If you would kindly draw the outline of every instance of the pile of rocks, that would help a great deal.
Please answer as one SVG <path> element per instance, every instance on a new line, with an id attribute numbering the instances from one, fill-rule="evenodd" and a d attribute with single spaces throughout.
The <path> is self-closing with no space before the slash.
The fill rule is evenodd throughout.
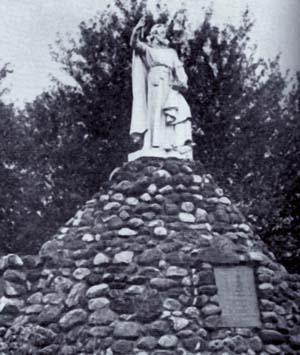
<path id="1" fill-rule="evenodd" d="M 200 164 L 175 160 L 141 158 L 115 171 L 111 179 L 93 199 L 87 202 L 67 224 L 59 230 L 56 236 L 42 247 L 39 257 L 21 259 L 15 256 L 18 265 L 12 266 L 8 260 L 5 267 L 0 262 L 0 270 L 4 271 L 0 281 L 5 283 L 0 312 L 8 318 L 0 321 L 0 354 L 49 354 L 76 355 L 97 354 L 101 355 L 128 354 L 148 355 L 233 354 L 263 355 L 272 354 L 300 355 L 300 277 L 288 274 L 275 260 L 262 241 L 255 235 L 245 219 Z M 238 328 L 220 327 L 222 317 L 215 277 L 214 268 L 221 265 L 250 265 L 254 268 L 261 319 L 261 327 Z"/>

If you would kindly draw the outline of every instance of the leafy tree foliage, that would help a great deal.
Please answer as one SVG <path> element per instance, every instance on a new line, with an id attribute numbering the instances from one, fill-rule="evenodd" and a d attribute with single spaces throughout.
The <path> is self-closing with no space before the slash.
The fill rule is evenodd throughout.
<path id="1" fill-rule="evenodd" d="M 36 203 L 35 196 L 37 192 L 33 188 L 31 180 L 32 175 L 27 163 L 28 157 L 27 155 L 30 150 L 29 140 L 26 134 L 26 125 L 22 122 L 17 120 L 14 109 L 12 105 L 8 105 L 3 102 L 3 96 L 6 92 L 5 87 L 0 94 L 0 134 L 1 138 L 0 143 L 0 194 L 2 203 L 0 209 L 0 229 L 1 233 L 0 246 L 0 251 L 4 252 L 8 252 L 14 249 L 18 241 L 21 230 L 25 230 L 25 224 L 29 215 L 39 220 L 39 216 L 35 212 Z M 2 85 L 5 78 L 11 72 L 7 63 L 0 70 L 0 84 Z"/>
<path id="2" fill-rule="evenodd" d="M 213 14 L 208 11 L 203 23 L 189 36 L 176 32 L 172 22 L 169 33 L 173 44 L 179 51 L 189 76 L 189 89 L 185 96 L 192 107 L 195 148 L 195 158 L 201 160 L 222 186 L 229 191 L 279 258 L 292 270 L 298 247 L 299 219 L 296 212 L 299 205 L 299 146 L 299 80 L 288 94 L 289 80 L 281 72 L 278 57 L 268 62 L 257 58 L 255 48 L 250 47 L 250 36 L 253 23 L 248 13 L 244 14 L 240 26 L 236 27 L 230 25 L 220 28 L 213 25 Z M 119 166 L 125 161 L 130 144 L 128 135 L 131 109 L 131 49 L 129 45 L 132 28 L 145 11 L 146 1 L 129 0 L 125 1 L 115 0 L 115 4 L 97 17 L 88 22 L 80 23 L 80 39 L 58 40 L 52 56 L 76 82 L 75 88 L 58 82 L 54 89 L 43 94 L 18 115 L 26 151 L 30 153 L 30 162 L 21 168 L 32 177 L 32 184 L 25 188 L 33 195 L 31 200 L 21 201 L 22 208 L 29 211 L 20 219 L 22 225 L 37 226 L 34 230 L 25 231 L 14 227 L 25 248 L 28 239 L 33 240 L 36 248 L 46 238 L 64 221 L 72 215 L 78 206 L 92 194 L 108 176 L 114 167 Z M 165 22 L 170 18 L 167 8 L 157 5 L 158 21 Z M 147 14 L 146 35 L 154 21 L 151 15 Z M 39 211 L 37 221 L 35 216 L 34 211 Z"/>

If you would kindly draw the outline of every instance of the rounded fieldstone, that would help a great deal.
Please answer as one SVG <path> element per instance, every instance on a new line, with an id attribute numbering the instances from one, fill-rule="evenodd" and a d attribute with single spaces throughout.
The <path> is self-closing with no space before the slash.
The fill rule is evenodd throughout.
<path id="1" fill-rule="evenodd" d="M 289 337 L 289 342 L 294 349 L 300 349 L 300 334 L 296 334 L 298 335 L 293 335 Z"/>
<path id="2" fill-rule="evenodd" d="M 133 183 L 127 180 L 124 180 L 119 183 L 118 184 L 115 188 L 116 191 L 125 192 L 127 192 L 131 190 L 133 186 Z"/>
<path id="3" fill-rule="evenodd" d="M 142 337 L 138 342 L 137 347 L 144 350 L 152 350 L 156 348 L 157 344 L 157 339 L 155 337 L 151 336 L 145 336 L 147 337 Z"/>
<path id="4" fill-rule="evenodd" d="M 177 282 L 173 280 L 165 278 L 154 278 L 150 280 L 150 282 L 151 286 L 159 290 L 164 291 L 168 290 L 169 288 L 177 286 Z"/>
<path id="5" fill-rule="evenodd" d="M 198 284 L 203 286 L 206 285 L 213 285 L 215 284 L 215 280 L 214 273 L 210 270 L 206 270 L 204 271 L 200 271 L 197 276 L 198 276 Z"/>
<path id="6" fill-rule="evenodd" d="M 260 337 L 265 344 L 281 344 L 285 342 L 285 337 L 280 333 L 274 330 L 264 329 L 260 332 Z"/>
<path id="7" fill-rule="evenodd" d="M 113 216 L 107 221 L 107 225 L 108 229 L 112 230 L 116 230 L 122 228 L 124 224 L 123 220 L 118 216 Z"/>
<path id="8" fill-rule="evenodd" d="M 199 317 L 200 312 L 198 308 L 196 307 L 189 307 L 185 309 L 184 313 L 190 317 L 191 318 L 198 319 Z"/>
<path id="9" fill-rule="evenodd" d="M 42 312 L 43 308 L 43 306 L 39 304 L 35 304 L 28 306 L 25 310 L 25 314 L 40 314 Z"/>
<path id="10" fill-rule="evenodd" d="M 123 354 L 127 355 L 131 353 L 132 353 L 133 348 L 133 344 L 131 341 L 125 340 L 116 340 L 118 341 L 114 341 L 112 345 L 112 349 L 115 354 Z"/>
<path id="11" fill-rule="evenodd" d="M 19 271 L 15 270 L 6 270 L 3 275 L 3 277 L 5 280 L 14 282 L 19 283 L 24 283 L 25 279 L 26 281 L 26 276 L 24 272 Z"/>
<path id="12" fill-rule="evenodd" d="M 274 355 L 278 354 L 282 354 L 281 350 L 280 348 L 276 346 L 271 344 L 272 345 L 267 345 L 265 348 L 266 352 L 272 355 L 274 354 Z"/>
<path id="13" fill-rule="evenodd" d="M 167 277 L 184 277 L 188 275 L 188 271 L 186 269 L 175 266 L 170 266 L 167 270 L 167 274 L 166 272 Z"/>
<path id="14" fill-rule="evenodd" d="M 221 309 L 220 307 L 213 304 L 208 304 L 204 306 L 201 310 L 201 311 L 205 316 L 209 316 L 219 314 L 221 313 Z"/>
<path id="15" fill-rule="evenodd" d="M 103 208 L 104 211 L 108 211 L 113 209 L 117 209 L 121 207 L 121 204 L 118 202 L 110 202 L 106 204 Z"/>
<path id="16" fill-rule="evenodd" d="M 196 336 L 190 336 L 186 338 L 184 337 L 182 340 L 183 345 L 185 349 L 192 352 L 193 353 L 196 351 L 201 351 L 203 346 L 201 345 L 205 343 L 203 341 L 200 337 Z"/>
<path id="17" fill-rule="evenodd" d="M 173 183 L 176 185 L 181 185 L 189 187 L 192 183 L 193 178 L 189 175 L 184 174 L 182 173 L 178 173 L 180 174 L 176 174 L 173 178 Z"/>
<path id="18" fill-rule="evenodd" d="M 59 350 L 60 346 L 56 344 L 52 344 L 52 345 L 47 346 L 43 348 L 43 349 L 38 352 L 39 354 L 40 355 L 48 355 L 57 354 Z"/>
<path id="19" fill-rule="evenodd" d="M 126 197 L 125 203 L 129 205 L 129 206 L 133 206 L 133 207 L 138 205 L 139 202 L 137 198 L 133 197 L 128 197 L 127 199 Z"/>
<path id="20" fill-rule="evenodd" d="M 83 235 L 82 240 L 83 241 L 88 242 L 86 243 L 90 243 L 94 241 L 94 236 L 92 234 L 88 233 L 87 233 Z"/>
<path id="21" fill-rule="evenodd" d="M 24 286 L 17 283 L 5 280 L 4 283 L 4 291 L 5 295 L 10 296 L 20 296 L 25 294 L 27 290 L 26 289 Z"/>
<path id="22" fill-rule="evenodd" d="M 171 174 L 167 171 L 163 169 L 159 170 L 158 170 L 153 173 L 154 178 L 158 179 L 159 180 L 167 179 L 171 178 Z"/>
<path id="23" fill-rule="evenodd" d="M 115 324 L 115 326 L 113 334 L 115 338 L 130 339 L 136 339 L 140 336 L 142 329 L 140 325 L 138 323 L 134 322 L 120 322 L 120 321 Z"/>
<path id="24" fill-rule="evenodd" d="M 274 276 L 275 274 L 274 270 L 271 269 L 267 267 L 260 266 L 257 270 L 258 275 L 259 274 L 262 274 L 270 276 Z"/>
<path id="25" fill-rule="evenodd" d="M 261 314 L 263 322 L 266 323 L 278 323 L 281 317 L 275 312 L 262 312 Z"/>
<path id="26" fill-rule="evenodd" d="M 138 234 L 137 231 L 134 230 L 129 228 L 123 228 L 118 231 L 118 235 L 121 237 L 127 237 L 136 236 Z"/>
<path id="27" fill-rule="evenodd" d="M 189 213 L 184 212 L 180 212 L 182 213 L 179 213 L 179 219 L 181 222 L 188 223 L 194 223 L 196 220 L 195 216 Z"/>
<path id="28" fill-rule="evenodd" d="M 153 248 L 154 249 L 149 249 L 144 251 L 139 257 L 139 264 L 144 265 L 150 265 L 148 266 L 156 265 L 161 259 L 163 255 L 161 251 L 159 249 Z"/>
<path id="29" fill-rule="evenodd" d="M 0 313 L 11 313 L 7 311 L 10 310 L 8 309 L 13 310 L 15 309 L 18 312 L 19 309 L 24 306 L 24 301 L 21 299 L 11 298 L 7 298 L 3 296 L 3 297 L 0 298 Z"/>
<path id="30" fill-rule="evenodd" d="M 42 292 L 37 292 L 28 297 L 27 301 L 29 302 L 27 303 L 33 304 L 37 304 L 42 302 L 43 296 Z"/>
<path id="31" fill-rule="evenodd" d="M 151 184 L 147 189 L 147 191 L 150 195 L 154 195 L 157 191 L 158 190 L 156 185 L 155 184 Z"/>
<path id="32" fill-rule="evenodd" d="M 191 202 L 183 202 L 181 205 L 181 209 L 185 212 L 190 213 L 194 211 L 195 207 L 193 203 Z"/>
<path id="33" fill-rule="evenodd" d="M 95 311 L 103 308 L 109 305 L 110 303 L 110 302 L 107 298 L 103 297 L 98 297 L 100 298 L 94 298 L 89 300 L 88 305 L 88 309 L 91 311 Z"/>
<path id="34" fill-rule="evenodd" d="M 87 268 L 78 268 L 73 272 L 73 276 L 76 280 L 80 280 L 79 281 L 84 279 L 91 274 L 91 271 Z"/>
<path id="35" fill-rule="evenodd" d="M 152 323 L 148 326 L 148 330 L 150 335 L 155 337 L 159 337 L 163 335 L 169 331 L 170 330 L 169 323 L 169 322 L 162 320 L 158 320 Z"/>
<path id="36" fill-rule="evenodd" d="M 193 173 L 192 177 L 193 179 L 193 183 L 197 185 L 202 183 L 202 177 L 199 175 L 194 175 Z"/>
<path id="37" fill-rule="evenodd" d="M 19 256 L 15 254 L 8 254 L 8 255 L 4 257 L 6 261 L 7 266 L 10 268 L 19 268 L 23 266 L 24 264 L 24 263 L 20 256 Z"/>
<path id="38" fill-rule="evenodd" d="M 135 254 L 131 251 L 124 251 L 115 255 L 113 261 L 114 264 L 128 264 L 132 263 L 134 255 Z"/>
<path id="39" fill-rule="evenodd" d="M 251 349 L 256 352 L 260 352 L 262 350 L 263 346 L 263 344 L 260 338 L 256 336 L 257 337 L 254 337 L 249 340 L 249 344 Z"/>
<path id="40" fill-rule="evenodd" d="M 130 295 L 138 295 L 142 294 L 145 290 L 145 286 L 137 285 L 133 285 L 129 287 L 128 287 L 125 292 L 125 294 Z"/>
<path id="41" fill-rule="evenodd" d="M 59 324 L 64 330 L 66 330 L 81 324 L 85 323 L 87 319 L 87 312 L 82 309 L 76 309 L 72 310 L 67 313 L 60 319 Z"/>
<path id="42" fill-rule="evenodd" d="M 62 303 L 64 299 L 63 296 L 57 293 L 53 292 L 54 293 L 48 293 L 44 295 L 42 301 L 44 304 L 57 305 L 61 304 Z"/>
<path id="43" fill-rule="evenodd" d="M 57 292 L 61 294 L 62 293 L 68 292 L 71 288 L 73 286 L 73 282 L 68 278 L 60 276 L 58 276 L 54 279 L 53 284 L 56 292 Z"/>
<path id="44" fill-rule="evenodd" d="M 180 310 L 182 307 L 181 303 L 175 299 L 171 298 L 167 298 L 169 299 L 166 299 L 163 303 L 164 308 L 168 310 L 177 311 L 175 310 Z"/>
<path id="45" fill-rule="evenodd" d="M 90 335 L 96 338 L 98 337 L 102 338 L 106 338 L 109 337 L 112 332 L 112 329 L 110 327 L 106 326 L 96 326 L 91 328 L 90 328 L 88 332 Z"/>
<path id="46" fill-rule="evenodd" d="M 213 340 L 208 343 L 208 346 L 209 350 L 216 351 L 222 350 L 224 348 L 224 344 L 222 340 L 218 339 L 214 340 Z"/>
<path id="47" fill-rule="evenodd" d="M 231 203 L 230 199 L 229 199 L 226 197 L 222 197 L 219 199 L 220 203 L 227 205 L 231 205 Z"/>
<path id="48" fill-rule="evenodd" d="M 140 199 L 145 202 L 150 202 L 152 199 L 153 198 L 149 195 L 151 194 L 145 193 L 141 196 L 140 195 Z"/>
<path id="49" fill-rule="evenodd" d="M 181 170 L 186 174 L 191 175 L 193 173 L 193 169 L 189 166 L 185 164 L 184 164 L 182 165 L 181 166 Z"/>
<path id="50" fill-rule="evenodd" d="M 89 324 L 96 325 L 104 325 L 102 326 L 108 325 L 115 321 L 117 319 L 117 315 L 114 312 L 107 308 L 102 308 L 104 309 L 97 310 L 90 315 L 89 320 Z"/>
<path id="51" fill-rule="evenodd" d="M 137 228 L 143 225 L 144 225 L 144 221 L 142 219 L 138 218 L 132 218 L 128 221 L 128 225 L 133 228 Z"/>
<path id="52" fill-rule="evenodd" d="M 179 173 L 180 171 L 180 166 L 174 162 L 167 160 L 166 159 L 164 166 L 164 168 L 168 171 L 173 175 Z"/>
<path id="53" fill-rule="evenodd" d="M 135 301 L 136 308 L 136 314 L 137 320 L 144 324 L 144 323 L 148 323 L 153 321 L 160 317 L 163 311 L 162 301 L 157 291 L 153 290 L 144 293 L 135 297 L 136 303 Z"/>
<path id="54" fill-rule="evenodd" d="M 133 298 L 128 296 L 122 295 L 121 297 L 113 298 L 111 301 L 111 303 L 110 308 L 114 311 L 119 314 L 131 314 L 135 312 L 134 301 L 133 303 Z"/>
<path id="55" fill-rule="evenodd" d="M 197 208 L 196 212 L 195 216 L 196 214 L 196 221 L 200 223 L 204 223 L 207 222 L 208 218 L 208 214 L 207 211 L 201 208 Z"/>
<path id="56" fill-rule="evenodd" d="M 124 211 L 121 211 L 119 215 L 121 219 L 125 221 L 126 220 L 130 218 L 130 214 L 126 211 L 122 210 Z"/>
<path id="57" fill-rule="evenodd" d="M 99 201 L 102 202 L 108 202 L 109 200 L 109 195 L 105 194 L 103 194 L 99 197 Z"/>
<path id="58" fill-rule="evenodd" d="M 76 347 L 74 346 L 67 345 L 63 345 L 61 349 L 60 350 L 60 355 L 76 355 L 77 351 Z"/>
<path id="59" fill-rule="evenodd" d="M 204 321 L 204 327 L 210 330 L 214 330 L 215 329 L 220 325 L 221 321 L 221 320 L 220 316 L 216 316 L 214 315 L 207 317 Z"/>
<path id="60" fill-rule="evenodd" d="M 171 322 L 172 320 L 173 327 L 176 332 L 180 331 L 185 328 L 190 324 L 190 321 L 185 318 L 179 317 L 171 317 Z"/>
<path id="61" fill-rule="evenodd" d="M 159 226 L 153 229 L 155 230 L 153 231 L 154 235 L 161 238 L 167 236 L 167 229 L 163 227 Z"/>
<path id="62" fill-rule="evenodd" d="M 179 211 L 179 210 L 178 206 L 174 203 L 166 203 L 164 207 L 165 207 L 166 214 L 169 215 L 177 215 Z"/>
<path id="63" fill-rule="evenodd" d="M 60 315 L 62 310 L 62 307 L 60 306 L 46 305 L 43 309 L 43 310 L 38 317 L 38 323 L 42 325 L 46 325 L 52 323 L 56 321 Z"/>
<path id="64" fill-rule="evenodd" d="M 165 195 L 169 194 L 173 192 L 173 187 L 169 185 L 165 186 L 159 189 L 159 193 L 163 195 Z"/>
<path id="65" fill-rule="evenodd" d="M 148 223 L 148 227 L 152 228 L 155 227 L 163 227 L 164 225 L 164 221 L 163 221 L 160 219 L 155 219 L 153 220 Z"/>
<path id="66" fill-rule="evenodd" d="M 86 295 L 89 298 L 94 298 L 105 295 L 108 291 L 109 289 L 109 285 L 104 283 L 103 283 L 102 284 L 93 286 L 88 289 Z"/>
<path id="67" fill-rule="evenodd" d="M 96 267 L 97 266 L 105 264 L 108 264 L 109 262 L 109 258 L 106 254 L 102 253 L 98 253 L 95 257 L 93 261 L 93 263 Z"/>
<path id="68" fill-rule="evenodd" d="M 158 343 L 162 348 L 169 349 L 174 348 L 176 347 L 178 343 L 178 339 L 177 336 L 173 335 L 165 335 L 159 338 Z"/>
<path id="69" fill-rule="evenodd" d="M 71 289 L 65 301 L 66 305 L 70 308 L 76 306 L 85 298 L 86 291 L 86 287 L 84 283 L 77 283 L 79 284 L 75 284 Z"/>
<path id="70" fill-rule="evenodd" d="M 191 277 L 184 277 L 182 280 L 182 285 L 188 287 L 192 286 L 192 281 Z"/>
<path id="71" fill-rule="evenodd" d="M 121 193 L 117 193 L 112 195 L 112 199 L 113 201 L 122 202 L 124 199 L 124 195 Z"/>

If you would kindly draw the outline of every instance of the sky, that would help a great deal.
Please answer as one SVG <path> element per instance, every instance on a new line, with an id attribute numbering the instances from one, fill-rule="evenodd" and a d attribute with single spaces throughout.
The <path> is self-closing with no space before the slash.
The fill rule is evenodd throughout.
<path id="1" fill-rule="evenodd" d="M 31 101 L 50 85 L 50 74 L 55 76 L 64 81 L 69 81 L 59 67 L 51 58 L 48 46 L 54 43 L 58 32 L 62 35 L 69 33 L 76 37 L 78 33 L 78 26 L 81 21 L 90 19 L 105 8 L 113 0 L 0 0 L 0 65 L 9 61 L 13 73 L 5 80 L 4 85 L 10 89 L 5 101 L 12 102 L 21 107 L 26 101 Z M 264 59 L 273 58 L 280 52 L 282 53 L 281 64 L 284 71 L 289 68 L 292 73 L 300 69 L 300 0 L 185 0 L 192 23 L 200 23 L 203 19 L 204 9 L 212 4 L 214 9 L 213 22 L 220 26 L 225 23 L 238 24 L 242 13 L 247 6 L 256 20 L 251 36 L 253 44 L 257 44 L 258 55 Z M 174 10 L 182 4 L 182 0 L 171 0 L 166 1 Z M 149 9 L 153 6 L 155 0 L 149 0 Z"/>

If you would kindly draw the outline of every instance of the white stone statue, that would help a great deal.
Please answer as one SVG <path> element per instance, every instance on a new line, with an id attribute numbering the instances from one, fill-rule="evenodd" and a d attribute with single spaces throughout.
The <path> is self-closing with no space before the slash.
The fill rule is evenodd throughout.
<path id="1" fill-rule="evenodd" d="M 192 160 L 191 110 L 181 92 L 187 89 L 187 76 L 185 72 L 183 64 L 179 59 L 176 51 L 169 47 L 169 42 L 166 36 L 167 27 L 162 24 L 157 24 L 153 26 L 146 41 L 142 41 L 142 34 L 145 24 L 145 20 L 143 16 L 134 29 L 131 38 L 131 44 L 133 48 L 132 75 L 133 96 L 132 115 L 131 121 L 130 134 L 134 142 L 142 142 L 142 149 L 129 155 L 129 160 L 133 160 L 141 156 L 174 157 Z"/>

